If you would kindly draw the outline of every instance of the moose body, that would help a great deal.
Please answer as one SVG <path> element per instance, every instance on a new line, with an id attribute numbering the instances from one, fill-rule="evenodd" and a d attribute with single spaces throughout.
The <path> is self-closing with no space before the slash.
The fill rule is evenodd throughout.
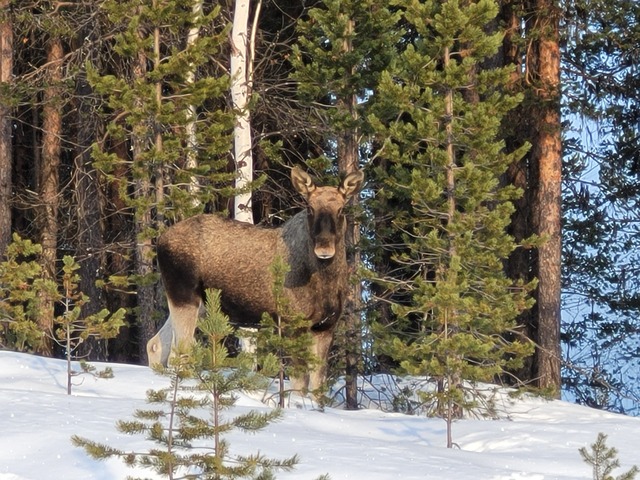
<path id="1" fill-rule="evenodd" d="M 364 179 L 362 172 L 355 172 L 347 176 L 339 187 L 317 187 L 306 172 L 294 168 L 291 175 L 294 187 L 307 200 L 307 210 L 300 212 L 279 228 L 268 229 L 207 214 L 198 215 L 178 223 L 167 230 L 157 241 L 157 258 L 168 301 L 169 317 L 161 329 L 147 344 L 149 364 L 167 363 L 172 348 L 184 342 L 191 342 L 206 289 L 212 288 L 221 290 L 221 307 L 235 325 L 256 326 L 265 312 L 275 314 L 277 308 L 273 293 L 274 278 L 271 270 L 275 259 L 279 256 L 287 262 L 290 269 L 285 278 L 284 291 L 293 313 L 304 315 L 310 322 L 313 341 L 313 353 L 320 359 L 320 366 L 305 379 L 295 379 L 295 388 L 318 388 L 326 377 L 326 363 L 335 327 L 341 316 L 348 278 L 345 245 L 346 222 L 342 210 L 349 197 L 358 191 Z"/>

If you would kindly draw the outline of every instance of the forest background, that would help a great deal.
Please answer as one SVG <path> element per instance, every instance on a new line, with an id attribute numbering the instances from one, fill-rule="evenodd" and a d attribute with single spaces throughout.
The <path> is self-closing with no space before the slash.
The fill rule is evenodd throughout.
<path id="1" fill-rule="evenodd" d="M 289 181 L 289 168 L 300 164 L 323 180 L 363 167 L 368 185 L 351 210 L 348 237 L 353 281 L 342 329 L 337 334 L 332 373 L 347 376 L 347 405 L 354 408 L 355 377 L 376 371 L 397 370 L 460 381 L 450 370 L 469 380 L 490 377 L 512 384 L 535 386 L 594 407 L 639 415 L 640 396 L 639 287 L 637 278 L 639 173 L 640 7 L 634 0 L 484 0 L 252 1 L 220 3 L 201 0 L 0 0 L 0 249 L 6 257 L 0 272 L 0 347 L 57 356 L 65 353 L 55 340 L 56 319 L 64 314 L 64 258 L 76 260 L 80 295 L 74 300 L 85 318 L 126 308 L 126 325 L 113 340 L 86 339 L 76 353 L 91 359 L 146 363 L 146 343 L 166 317 L 166 307 L 154 260 L 154 240 L 168 225 L 202 211 L 220 213 L 267 226 L 278 226 L 300 208 Z"/>

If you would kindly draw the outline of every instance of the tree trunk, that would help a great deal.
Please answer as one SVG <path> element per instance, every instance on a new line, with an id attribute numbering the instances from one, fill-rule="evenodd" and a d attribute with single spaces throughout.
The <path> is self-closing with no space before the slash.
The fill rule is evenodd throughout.
<path id="1" fill-rule="evenodd" d="M 62 115 L 61 89 L 63 50 L 61 40 L 52 37 L 47 44 L 47 86 L 44 91 L 43 102 L 43 113 L 42 162 L 40 174 L 41 228 L 41 239 L 42 251 L 41 260 L 44 278 L 55 281 L 57 272 L 56 263 L 57 256 L 59 193 L 59 171 L 61 159 Z M 41 311 L 39 322 L 41 328 L 45 335 L 53 335 L 54 307 L 53 300 L 49 298 L 42 298 Z M 45 337 L 39 353 L 50 355 L 54 352 L 51 338 Z"/>
<path id="2" fill-rule="evenodd" d="M 535 293 L 536 305 L 520 316 L 519 322 L 523 328 L 522 334 L 537 344 L 534 356 L 528 359 L 522 369 L 515 373 L 520 381 L 560 392 L 560 333 L 561 231 L 561 159 L 559 71 L 560 65 L 558 19 L 560 14 L 553 0 L 536 0 L 530 3 L 523 0 L 502 2 L 501 21 L 508 26 L 501 51 L 503 65 L 515 65 L 512 81 L 513 91 L 525 91 L 525 101 L 505 118 L 505 137 L 508 151 L 514 151 L 528 141 L 533 147 L 523 159 L 510 166 L 505 176 L 505 182 L 522 189 L 524 195 L 514 203 L 516 210 L 512 218 L 509 232 L 518 243 L 536 233 L 546 242 L 538 249 L 518 249 L 510 257 L 507 266 L 507 274 L 513 279 L 529 281 L 537 277 L 539 285 Z M 522 12 L 525 7 L 531 10 L 526 22 L 522 22 Z M 523 36 L 527 41 L 523 48 L 518 47 Z"/>
<path id="3" fill-rule="evenodd" d="M 82 316 L 88 316 L 96 313 L 104 307 L 103 295 L 105 290 L 97 287 L 96 281 L 102 274 L 104 267 L 104 245 L 99 185 L 96 173 L 92 166 L 91 157 L 91 146 L 95 139 L 95 132 L 99 130 L 95 122 L 94 107 L 90 99 L 91 89 L 84 75 L 79 75 L 76 84 L 76 95 L 75 106 L 77 130 L 77 139 L 74 160 L 74 212 L 71 217 L 75 219 L 77 243 L 75 247 L 75 257 L 80 267 L 79 272 L 80 278 L 79 289 L 88 297 L 88 301 L 82 306 Z M 89 337 L 81 346 L 78 353 L 83 357 L 87 357 L 91 360 L 108 360 L 107 351 L 100 348 L 104 343 Z"/>
<path id="4" fill-rule="evenodd" d="M 498 22 L 506 26 L 502 47 L 496 57 L 495 67 L 513 66 L 509 87 L 513 93 L 517 93 L 522 91 L 524 85 L 522 64 L 524 60 L 524 55 L 520 48 L 523 34 L 521 13 L 523 0 L 506 0 L 501 3 L 501 9 Z M 531 194 L 529 180 L 532 174 L 530 167 L 529 155 L 526 156 L 510 165 L 503 177 L 503 184 L 517 186 L 523 193 L 521 197 L 513 201 L 515 211 L 512 216 L 508 231 L 519 244 L 532 235 L 531 216 Z M 503 133 L 507 151 L 512 152 L 523 146 L 526 142 L 531 129 L 529 115 L 524 102 L 505 115 L 503 123 Z M 507 276 L 513 280 L 528 282 L 534 278 L 531 249 L 517 248 L 509 257 L 505 268 Z M 516 384 L 520 382 L 529 382 L 534 379 L 533 366 L 533 356 L 525 360 L 522 368 L 503 379 L 506 383 Z M 521 334 L 532 341 L 536 335 L 534 310 L 530 309 L 518 316 L 518 323 L 522 329 Z"/>
<path id="5" fill-rule="evenodd" d="M 195 105 L 189 105 L 188 110 L 189 121 L 186 126 L 187 147 L 185 166 L 186 170 L 193 170 L 198 166 L 197 151 L 197 130 L 196 126 L 197 112 Z M 199 25 L 202 15 L 203 0 L 194 0 L 192 7 L 193 19 L 194 24 L 189 30 L 187 36 L 187 48 L 192 47 L 198 39 L 200 34 L 200 29 Z M 191 176 L 187 189 L 191 195 L 193 205 L 197 206 L 201 203 L 197 196 L 200 191 L 200 186 L 196 176 Z M 196 79 L 195 67 L 191 64 L 186 75 L 186 84 L 193 85 Z"/>
<path id="6" fill-rule="evenodd" d="M 135 215 L 134 237 L 135 241 L 135 274 L 139 278 L 136 292 L 139 341 L 139 356 L 142 363 L 148 363 L 147 350 L 147 343 L 155 335 L 157 327 L 154 320 L 155 304 L 155 286 L 144 280 L 154 272 L 153 265 L 154 252 L 153 244 L 148 232 L 153 226 L 153 221 L 151 208 L 139 208 Z M 143 173 L 135 175 L 133 196 L 136 200 L 141 199 L 148 201 L 152 194 L 152 183 L 148 169 L 142 156 L 145 150 L 149 133 L 144 126 L 136 126 L 132 134 L 132 152 L 134 169 Z M 143 51 L 139 53 L 133 68 L 134 81 L 140 81 L 145 77 L 147 70 L 147 58 Z"/>
<path id="7" fill-rule="evenodd" d="M 148 363 L 146 344 L 155 335 L 157 327 L 154 317 L 155 307 L 155 287 L 144 280 L 154 273 L 153 263 L 154 253 L 152 240 L 148 235 L 148 229 L 152 224 L 151 210 L 139 212 L 135 227 L 136 242 L 135 249 L 135 272 L 139 279 L 137 287 L 137 312 L 139 332 L 139 356 L 142 364 Z M 151 182 L 146 177 L 135 181 L 135 198 L 148 198 L 151 194 Z M 138 141 L 134 140 L 134 157 L 142 152 Z"/>
<path id="8" fill-rule="evenodd" d="M 153 174 L 154 183 L 155 203 L 156 218 L 151 221 L 157 225 L 163 224 L 164 219 L 164 209 L 163 205 L 164 201 L 164 167 L 162 161 L 156 161 Z M 162 90 L 163 86 L 162 81 L 156 79 L 155 86 L 155 117 L 153 122 L 155 137 L 154 142 L 155 150 L 160 158 L 164 151 L 162 125 L 161 121 L 158 117 L 161 115 L 163 98 Z M 161 36 L 160 27 L 156 25 L 154 29 L 154 72 L 159 72 L 161 64 Z M 154 9 L 158 8 L 157 1 L 153 3 Z"/>
<path id="9" fill-rule="evenodd" d="M 350 215 L 347 220 L 346 244 L 347 252 L 347 261 L 349 268 L 349 285 L 344 307 L 344 319 L 346 326 L 346 333 L 348 340 L 345 344 L 345 395 L 346 409 L 351 410 L 359 409 L 357 394 L 358 378 L 362 353 L 362 323 L 360 314 L 361 296 L 361 286 L 359 282 L 350 282 L 355 274 L 360 261 L 360 253 L 357 247 L 360 240 L 360 230 L 358 222 Z M 359 160 L 359 148 L 356 127 L 346 131 L 338 140 L 338 163 L 339 171 L 345 175 L 358 170 Z M 341 108 L 346 108 L 354 122 L 357 120 L 357 99 L 355 93 L 348 98 L 341 100 Z M 347 25 L 343 50 L 346 54 L 354 49 L 351 40 L 355 26 L 354 21 L 350 20 Z M 353 204 L 357 205 L 358 197 L 354 195 Z M 353 76 L 356 72 L 351 72 Z"/>
<path id="10" fill-rule="evenodd" d="M 358 248 L 360 240 L 360 232 L 359 223 L 350 215 L 347 220 L 346 243 L 349 285 L 344 307 L 344 318 L 348 341 L 345 342 L 345 401 L 347 410 L 354 410 L 360 408 L 357 396 L 358 380 L 362 354 L 361 289 L 361 283 L 352 281 L 356 273 L 357 268 L 360 263 L 360 252 Z M 339 145 L 339 170 L 346 175 L 358 170 L 358 146 L 355 131 L 353 135 L 345 135 Z M 355 207 L 358 203 L 358 197 L 354 196 L 352 201 Z"/>
<path id="11" fill-rule="evenodd" d="M 8 103 L 0 99 L 0 256 L 4 254 L 7 246 L 11 240 L 11 212 L 12 200 L 11 196 L 12 182 L 12 114 L 11 108 Z M 0 11 L 6 15 L 0 25 L 0 85 L 6 85 L 12 83 L 13 67 L 13 36 L 11 16 L 11 12 L 9 8 L 10 0 L 0 0 Z"/>
<path id="12" fill-rule="evenodd" d="M 537 272 L 538 283 L 536 309 L 537 315 L 537 348 L 534 360 L 538 387 L 555 390 L 559 394 L 561 385 L 560 370 L 560 303 L 561 281 L 561 170 L 562 164 L 560 102 L 560 88 L 559 9 L 553 0 L 536 0 L 533 17 L 530 56 L 527 63 L 534 86 L 531 107 L 532 112 L 531 159 L 532 168 L 538 179 L 533 184 L 533 229 L 544 241 L 537 251 Z"/>
<path id="13" fill-rule="evenodd" d="M 117 162 L 114 173 L 115 180 L 107 185 L 108 210 L 104 219 L 105 225 L 105 240 L 108 247 L 105 252 L 106 276 L 127 277 L 134 269 L 135 262 L 130 254 L 132 246 L 136 244 L 132 225 L 126 204 L 120 192 L 124 189 L 123 184 L 128 183 L 127 168 L 123 162 Z M 110 360 L 118 362 L 137 362 L 144 363 L 144 358 L 139 357 L 140 349 L 133 352 L 131 346 L 138 343 L 138 326 L 134 323 L 122 327 L 117 338 L 110 342 Z M 121 288 L 112 288 L 106 291 L 106 300 L 107 308 L 114 311 L 123 306 L 132 311 L 135 306 L 137 299 Z M 121 141 L 112 146 L 112 152 L 120 159 L 127 159 L 129 155 L 129 142 Z"/>
<path id="14" fill-rule="evenodd" d="M 253 224 L 251 193 L 248 189 L 253 179 L 252 145 L 250 119 L 248 107 L 250 80 L 247 70 L 249 51 L 248 23 L 250 4 L 249 0 L 235 0 L 231 45 L 231 96 L 236 117 L 236 123 L 234 129 L 234 157 L 236 169 L 236 188 L 241 191 L 235 194 L 234 203 L 234 219 Z"/>
<path id="15" fill-rule="evenodd" d="M 447 264 L 444 266 L 446 278 L 439 281 L 449 282 L 453 285 L 457 283 L 457 272 L 451 267 L 458 254 L 455 243 L 455 233 L 450 230 L 457 210 L 456 197 L 456 152 L 454 146 L 453 120 L 454 116 L 454 93 L 449 87 L 445 93 L 446 149 L 448 162 L 446 175 L 447 195 L 447 212 L 445 221 L 448 238 Z M 458 388 L 462 381 L 460 374 L 454 367 L 444 375 L 446 394 L 445 417 L 447 428 L 447 448 L 453 448 L 452 433 L 453 421 L 462 417 L 462 406 L 456 403 L 453 398 L 452 390 Z M 443 333 L 445 342 L 449 340 L 450 336 L 455 334 L 456 327 L 459 323 L 459 312 L 453 308 L 449 308 L 444 312 Z M 449 364 L 458 365 L 461 360 L 460 355 L 450 351 L 447 360 L 447 370 L 449 370 Z M 445 47 L 443 52 L 444 68 L 447 72 L 451 61 L 451 53 L 449 47 Z M 451 318 L 453 325 L 448 322 Z M 438 264 L 438 269 L 443 267 Z"/>

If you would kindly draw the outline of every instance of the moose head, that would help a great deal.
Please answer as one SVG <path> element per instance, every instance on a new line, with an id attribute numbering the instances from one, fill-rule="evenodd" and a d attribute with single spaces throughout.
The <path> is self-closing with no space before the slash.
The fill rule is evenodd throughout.
<path id="1" fill-rule="evenodd" d="M 335 256 L 337 244 L 344 240 L 345 228 L 345 218 L 343 214 L 343 208 L 350 197 L 358 192 L 364 180 L 364 175 L 362 171 L 356 171 L 346 176 L 339 187 L 323 186 L 316 186 L 313 180 L 307 173 L 296 167 L 292 170 L 291 177 L 295 189 L 307 200 L 307 215 L 310 238 L 313 245 L 313 252 L 319 260 L 330 260 Z"/>

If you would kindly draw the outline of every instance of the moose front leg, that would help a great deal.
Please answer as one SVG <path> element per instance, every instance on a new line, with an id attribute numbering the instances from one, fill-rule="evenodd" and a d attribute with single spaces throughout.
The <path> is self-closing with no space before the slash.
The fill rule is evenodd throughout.
<path id="1" fill-rule="evenodd" d="M 305 394 L 309 392 L 313 392 L 323 387 L 326 380 L 327 372 L 327 365 L 329 353 L 333 339 L 333 329 L 317 332 L 313 332 L 311 351 L 316 360 L 315 365 L 311 368 L 307 374 L 299 377 L 291 377 L 292 390 L 298 392 Z"/>
<path id="2" fill-rule="evenodd" d="M 323 387 L 327 379 L 329 353 L 333 340 L 334 328 L 313 333 L 313 342 L 312 347 L 314 355 L 318 358 L 318 362 L 314 368 L 310 371 L 309 375 L 308 388 L 312 392 Z"/>

